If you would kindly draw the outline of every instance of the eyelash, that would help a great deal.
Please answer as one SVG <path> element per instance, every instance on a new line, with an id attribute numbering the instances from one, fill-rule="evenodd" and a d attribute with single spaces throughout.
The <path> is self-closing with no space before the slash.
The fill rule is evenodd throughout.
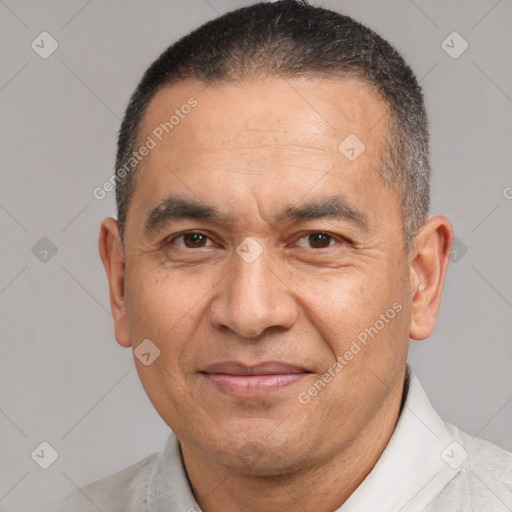
<path id="1" fill-rule="evenodd" d="M 209 240 L 212 241 L 210 237 L 206 234 L 202 232 L 196 231 L 186 231 L 188 232 L 183 232 L 175 235 L 167 239 L 164 243 L 166 245 L 173 243 L 178 239 L 186 236 L 187 235 L 195 235 L 193 234 L 199 235 L 205 237 Z M 191 249 L 186 247 L 180 245 L 180 247 L 184 247 L 186 249 Z"/>
<path id="2" fill-rule="evenodd" d="M 342 237 L 334 235 L 330 233 L 323 231 L 311 231 L 298 238 L 296 243 L 312 235 L 325 235 L 330 237 L 330 241 L 341 243 L 347 243 L 347 240 Z M 196 231 L 187 231 L 175 235 L 167 239 L 164 243 L 164 245 L 168 245 L 174 243 L 179 239 L 187 235 L 192 235 L 196 234 L 207 238 L 211 242 L 212 242 L 211 238 L 206 234 L 202 232 Z M 330 244 L 326 247 L 316 248 L 308 247 L 311 249 L 326 249 L 332 247 L 336 243 Z M 184 249 L 194 249 L 178 244 L 176 244 Z M 203 249 L 204 246 L 198 247 Z M 206 246 L 207 247 L 212 244 Z"/>

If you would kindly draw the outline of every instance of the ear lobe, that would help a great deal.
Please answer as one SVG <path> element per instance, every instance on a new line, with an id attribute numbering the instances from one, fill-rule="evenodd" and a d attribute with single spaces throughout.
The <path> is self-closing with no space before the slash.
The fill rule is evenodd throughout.
<path id="1" fill-rule="evenodd" d="M 99 253 L 107 275 L 109 283 L 110 299 L 111 309 L 114 320 L 114 327 L 116 340 L 121 346 L 128 347 L 131 345 L 126 312 L 125 289 L 124 283 L 125 273 L 125 263 L 124 252 L 118 229 L 117 221 L 112 218 L 106 218 L 102 223 L 98 243 Z"/>
<path id="2" fill-rule="evenodd" d="M 437 314 L 439 310 L 443 287 L 451 251 L 453 236 L 453 230 L 450 222 L 446 217 L 438 216 L 429 219 L 417 234 L 411 252 L 410 268 L 412 283 L 411 319 L 410 338 L 419 340 L 427 338 L 431 335 L 435 327 Z"/>

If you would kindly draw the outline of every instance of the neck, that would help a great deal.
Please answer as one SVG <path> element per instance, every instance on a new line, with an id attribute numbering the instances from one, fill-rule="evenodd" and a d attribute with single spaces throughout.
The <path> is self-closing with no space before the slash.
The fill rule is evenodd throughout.
<path id="1" fill-rule="evenodd" d="M 186 468 L 196 500 L 203 512 L 240 512 L 248 510 L 256 512 L 294 512 L 298 510 L 306 512 L 332 512 L 341 507 L 369 474 L 382 454 L 393 432 L 400 413 L 403 386 L 388 395 L 379 412 L 353 442 L 321 464 L 304 468 L 300 471 L 278 476 L 256 476 L 236 473 L 237 471 L 216 462 L 187 444 L 182 444 L 182 452 Z"/>

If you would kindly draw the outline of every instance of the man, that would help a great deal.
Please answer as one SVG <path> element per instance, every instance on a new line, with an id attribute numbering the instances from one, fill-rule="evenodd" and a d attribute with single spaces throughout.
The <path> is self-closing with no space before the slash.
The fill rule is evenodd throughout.
<path id="1" fill-rule="evenodd" d="M 410 68 L 385 40 L 350 18 L 296 0 L 257 4 L 225 15 L 199 28 L 166 50 L 147 71 L 131 99 L 120 131 L 116 174 L 118 217 L 102 223 L 99 250 L 108 276 L 117 343 L 133 349 L 140 379 L 153 405 L 173 432 L 163 452 L 83 489 L 64 504 L 61 510 L 144 511 L 372 511 L 512 511 L 512 456 L 492 444 L 471 437 L 439 419 L 406 362 L 409 338 L 424 339 L 433 333 L 451 248 L 453 228 L 444 216 L 428 218 L 429 186 L 428 130 L 421 90 Z"/>

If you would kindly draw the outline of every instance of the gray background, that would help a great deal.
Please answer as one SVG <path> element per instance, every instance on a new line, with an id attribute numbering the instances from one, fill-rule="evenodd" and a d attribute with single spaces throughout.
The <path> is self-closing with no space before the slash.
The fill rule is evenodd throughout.
<path id="1" fill-rule="evenodd" d="M 113 173 L 116 133 L 129 96 L 147 65 L 172 41 L 218 13 L 252 3 L 238 0 L 97 1 L 0 1 L 1 76 L 0 83 L 0 144 L 1 152 L 0 231 L 1 238 L 0 309 L 2 317 L 0 372 L 0 511 L 43 511 L 79 486 L 129 465 L 162 448 L 169 430 L 151 406 L 139 382 L 129 350 L 120 348 L 114 341 L 106 278 L 97 253 L 97 235 L 102 217 L 115 214 L 113 192 L 100 202 L 91 193 Z M 451 1 L 326 1 L 316 3 L 336 9 L 369 25 L 397 46 L 422 81 L 431 121 L 434 178 L 432 214 L 445 213 L 453 222 L 460 245 L 449 272 L 437 330 L 428 341 L 411 343 L 410 361 L 440 415 L 465 430 L 512 450 L 512 407 L 511 336 L 512 318 L 511 239 L 512 199 L 511 152 L 512 4 L 511 0 Z M 59 459 L 44 471 L 29 456 L 42 440 L 48 442 L 59 452 Z M 56 52 L 44 60 L 31 47 L 31 42 L 45 30 L 60 44 Z M 455 30 L 470 44 L 458 59 L 450 58 L 440 43 Z M 44 263 L 31 249 L 43 237 L 49 238 L 59 251 Z"/>

